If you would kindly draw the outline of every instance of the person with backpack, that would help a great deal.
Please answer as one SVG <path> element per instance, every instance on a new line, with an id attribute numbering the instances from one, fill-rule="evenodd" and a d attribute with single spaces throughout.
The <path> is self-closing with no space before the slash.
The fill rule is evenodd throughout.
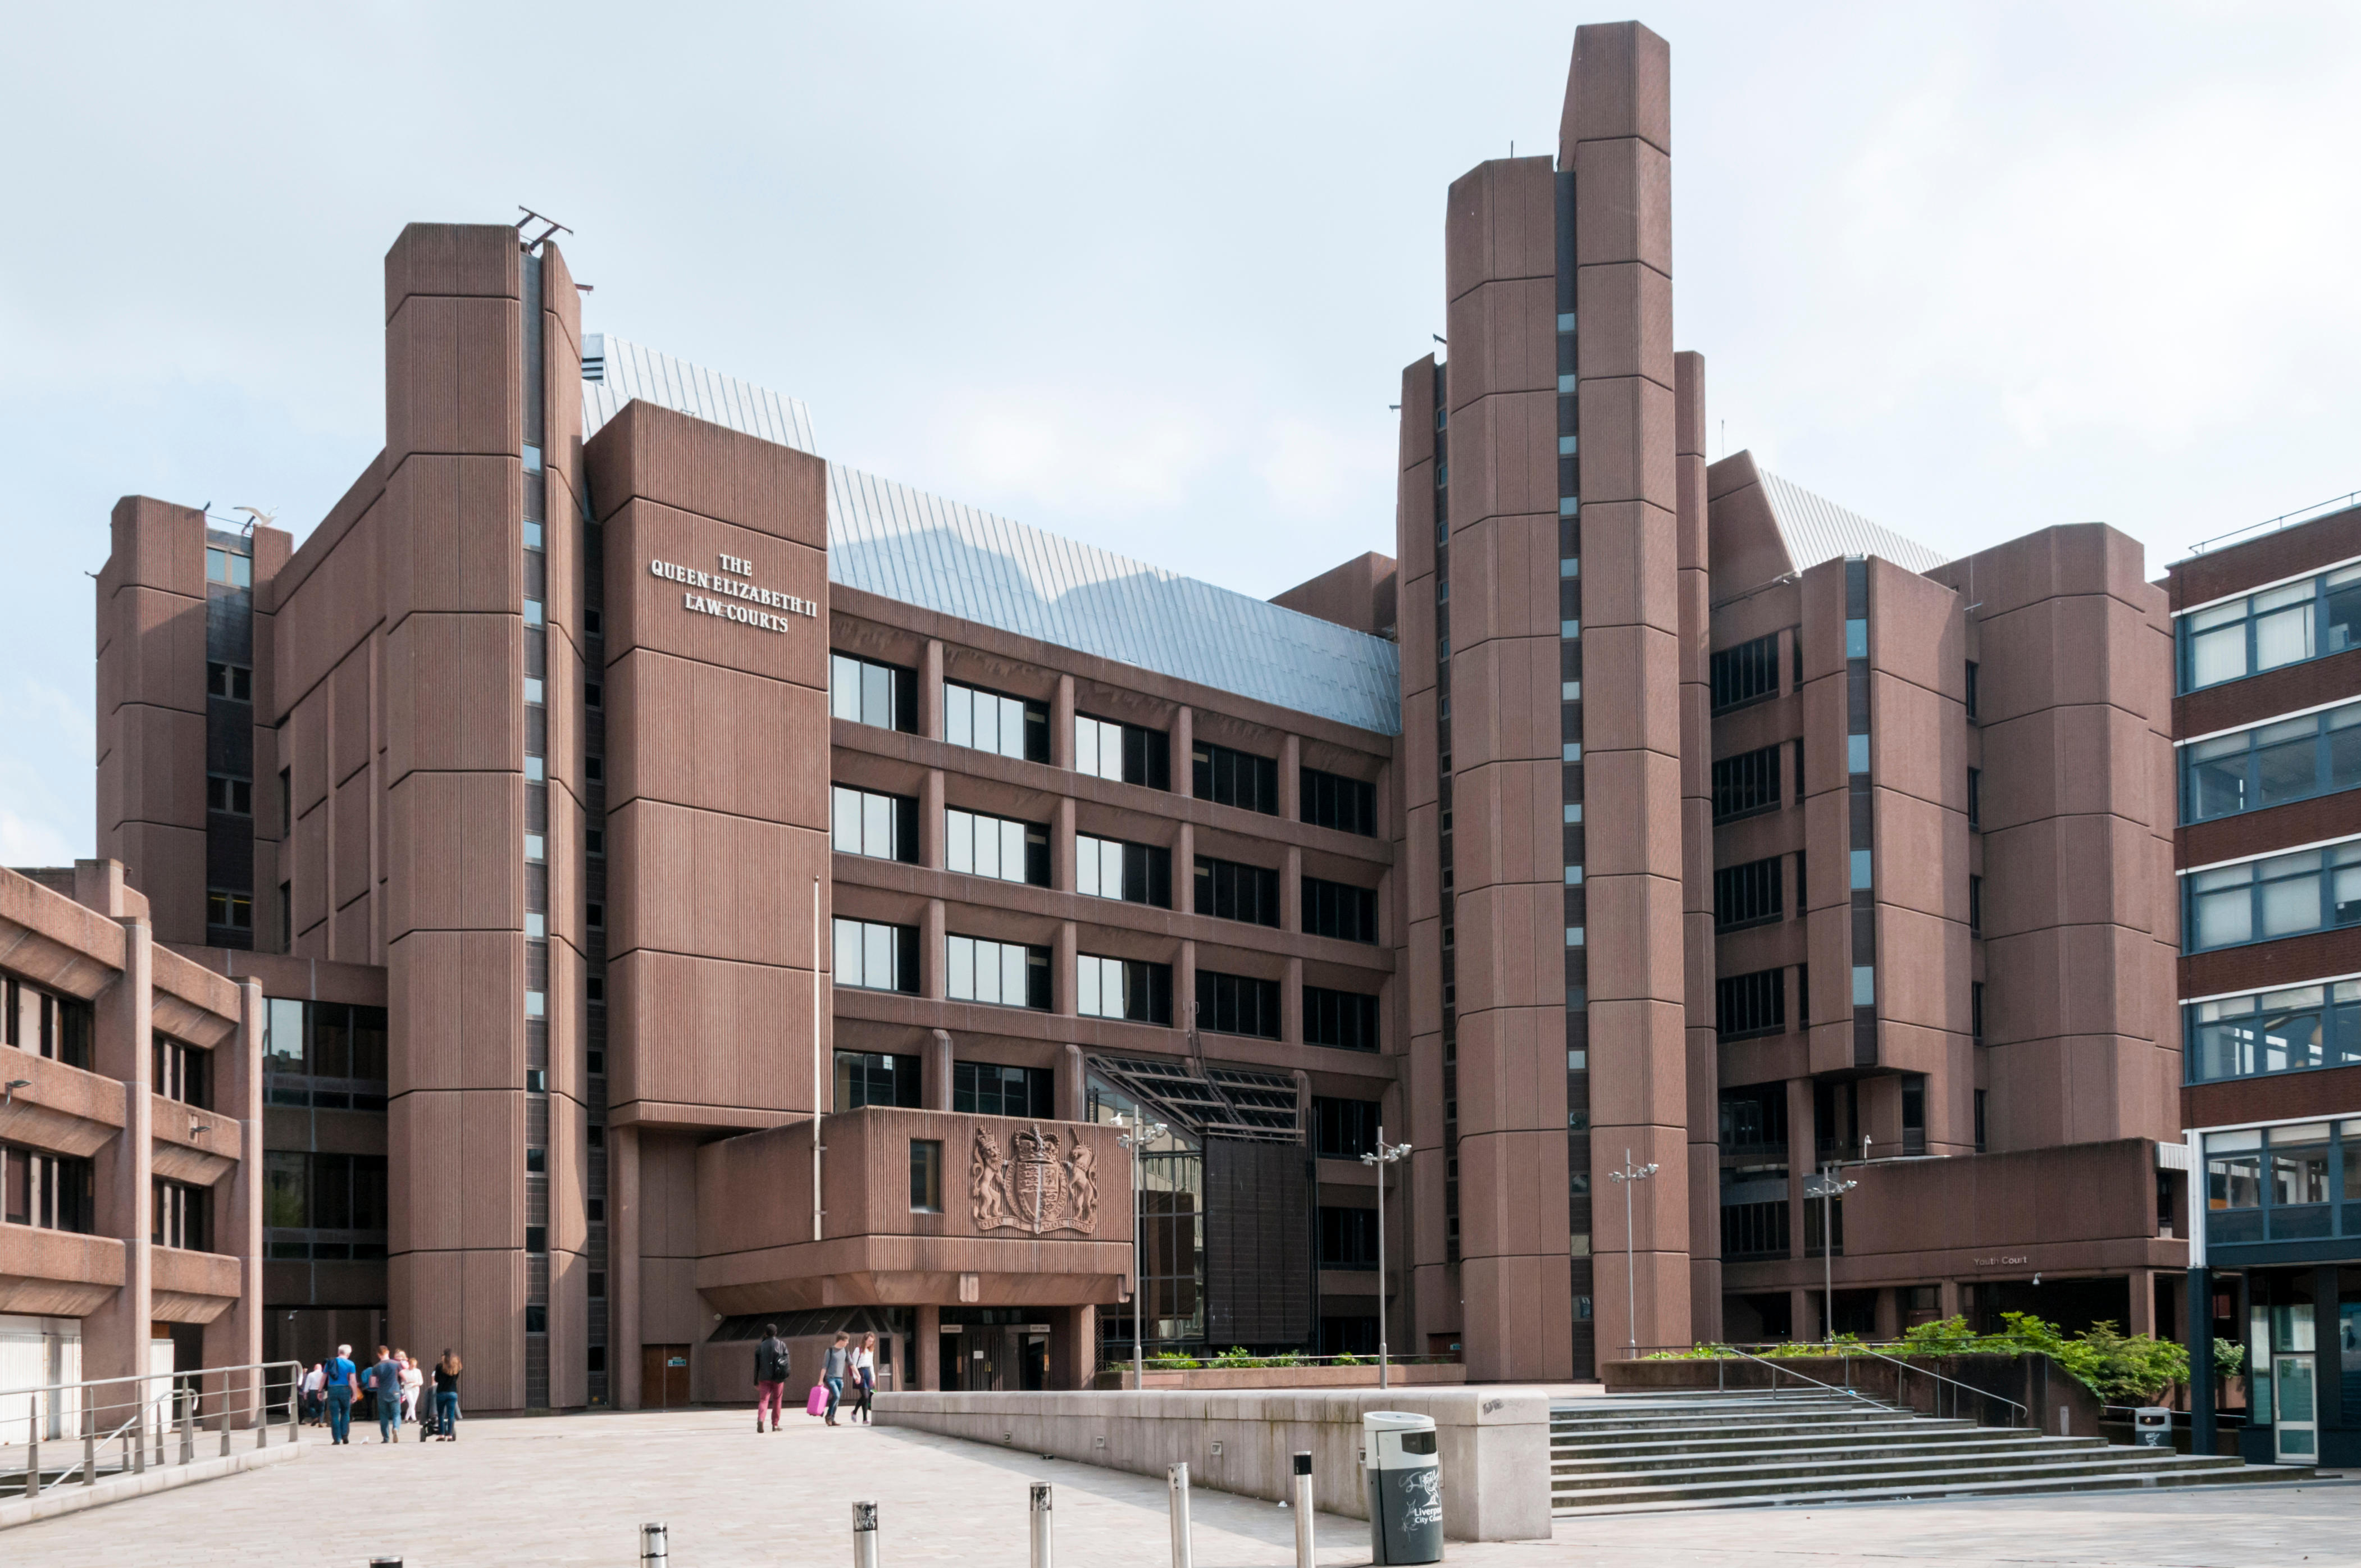
<path id="1" fill-rule="evenodd" d="M 785 1403 L 786 1384 L 791 1375 L 791 1353 L 785 1342 L 779 1337 L 776 1324 L 765 1324 L 762 1341 L 757 1344 L 754 1359 L 754 1377 L 758 1391 L 756 1431 L 763 1433 L 764 1415 L 767 1410 L 771 1432 L 776 1432 Z"/>

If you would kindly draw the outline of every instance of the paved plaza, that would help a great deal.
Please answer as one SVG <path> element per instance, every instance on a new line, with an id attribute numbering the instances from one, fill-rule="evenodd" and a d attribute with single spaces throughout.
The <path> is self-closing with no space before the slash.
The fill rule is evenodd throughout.
<path id="1" fill-rule="evenodd" d="M 342 1453 L 317 1440 L 299 1463 L 0 1532 L 0 1561 L 12 1568 L 123 1568 L 135 1564 L 367 1564 L 372 1557 L 399 1557 L 410 1568 L 468 1564 L 634 1564 L 640 1522 L 667 1520 L 675 1568 L 849 1563 L 851 1501 L 880 1501 L 882 1566 L 952 1563 L 1025 1568 L 1028 1481 L 1056 1484 L 1059 1559 L 1070 1568 L 1166 1568 L 1170 1561 L 1162 1482 L 904 1431 L 824 1427 L 798 1414 L 780 1436 L 757 1438 L 746 1415 L 697 1410 L 471 1422 L 461 1443 L 379 1446 L 370 1427 Z M 1818 1563 L 2156 1565 L 2197 1568 L 2361 1563 L 2361 1485 L 2343 1482 L 2037 1500 L 1692 1513 L 1561 1521 L 1554 1542 L 1450 1546 L 1449 1563 L 1476 1565 L 1694 1564 L 1800 1568 Z M 1195 1498 L 1195 1563 L 1202 1568 L 1292 1563 L 1290 1515 L 1267 1503 L 1199 1491 Z M 1323 1568 L 1368 1562 L 1363 1522 L 1322 1516 Z"/>

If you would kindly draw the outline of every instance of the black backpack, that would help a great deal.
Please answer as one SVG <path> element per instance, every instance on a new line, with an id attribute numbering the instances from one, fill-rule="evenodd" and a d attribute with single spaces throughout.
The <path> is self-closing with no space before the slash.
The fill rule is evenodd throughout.
<path id="1" fill-rule="evenodd" d="M 784 1341 L 773 1340 L 765 1342 L 762 1381 L 785 1383 L 791 1377 L 791 1353 Z"/>

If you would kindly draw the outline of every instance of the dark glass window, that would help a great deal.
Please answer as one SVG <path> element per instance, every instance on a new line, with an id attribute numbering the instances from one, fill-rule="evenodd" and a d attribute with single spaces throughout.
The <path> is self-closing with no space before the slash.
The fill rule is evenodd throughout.
<path id="1" fill-rule="evenodd" d="M 1784 1199 L 1723 1205 L 1720 1210 L 1722 1255 L 1726 1258 L 1784 1257 L 1790 1253 L 1791 1223 L 1789 1206 Z"/>
<path id="2" fill-rule="evenodd" d="M 1373 1152 L 1377 1147 L 1381 1105 L 1378 1102 L 1317 1096 L 1312 1101 L 1314 1151 L 1318 1157 L 1357 1160 L 1362 1155 Z"/>
<path id="3" fill-rule="evenodd" d="M 1719 714 L 1778 694 L 1777 633 L 1773 632 L 1726 650 L 1714 651 L 1708 657 L 1712 710 Z"/>
<path id="4" fill-rule="evenodd" d="M 831 788 L 831 847 L 838 852 L 915 863 L 918 858 L 917 801 L 914 798 L 878 793 L 839 784 Z"/>
<path id="5" fill-rule="evenodd" d="M 1270 815 L 1279 814 L 1278 767 L 1275 760 L 1206 742 L 1196 742 L 1192 748 L 1192 793 L 1195 797 Z"/>
<path id="6" fill-rule="evenodd" d="M 1779 745 L 1774 744 L 1712 762 L 1713 818 L 1719 823 L 1776 808 L 1781 801 Z"/>
<path id="7" fill-rule="evenodd" d="M 252 781 L 221 775 L 209 775 L 207 783 L 208 795 L 208 809 L 212 811 L 250 817 L 252 813 Z"/>
<path id="8" fill-rule="evenodd" d="M 910 1144 L 910 1209 L 919 1212 L 940 1212 L 942 1209 L 941 1176 L 942 1159 L 942 1141 L 913 1139 Z"/>
<path id="9" fill-rule="evenodd" d="M 1778 1033 L 1784 1028 L 1784 969 L 1772 969 L 1752 973 L 1721 978 L 1717 982 L 1717 1027 L 1721 1038 L 1728 1039 Z"/>
<path id="10" fill-rule="evenodd" d="M 1979 691 L 1979 667 L 1977 663 L 1971 661 L 1965 663 L 1965 715 L 1971 719 L 1978 718 Z"/>
<path id="11" fill-rule="evenodd" d="M 1172 977 L 1170 965 L 1080 953 L 1077 958 L 1077 1011 L 1082 1015 L 1170 1025 L 1172 1022 Z"/>
<path id="12" fill-rule="evenodd" d="M 1300 770 L 1300 805 L 1301 819 L 1306 823 L 1364 836 L 1376 835 L 1375 789 L 1373 784 L 1308 767 Z"/>
<path id="13" fill-rule="evenodd" d="M 1170 789 L 1169 739 L 1164 732 L 1132 724 L 1077 714 L 1075 720 L 1075 770 L 1081 773 L 1160 790 Z"/>
<path id="14" fill-rule="evenodd" d="M 252 670 L 246 666 L 222 663 L 208 663 L 208 696 L 243 702 L 252 701 Z"/>
<path id="15" fill-rule="evenodd" d="M 1783 915 L 1783 885 L 1781 858 L 1776 856 L 1717 870 L 1713 885 L 1716 929 L 1731 930 L 1780 919 Z"/>
<path id="16" fill-rule="evenodd" d="M 1076 891 L 1085 895 L 1115 899 L 1165 908 L 1171 908 L 1170 850 L 1167 848 L 1078 834 L 1076 838 Z"/>
<path id="17" fill-rule="evenodd" d="M 1373 890 L 1308 876 L 1301 878 L 1302 929 L 1307 934 L 1361 943 L 1375 943 L 1378 940 L 1377 895 Z"/>
<path id="18" fill-rule="evenodd" d="M 830 709 L 832 717 L 905 732 L 916 732 L 917 717 L 916 671 L 840 652 L 832 652 L 830 663 Z"/>
<path id="19" fill-rule="evenodd" d="M 1055 1117 L 1055 1075 L 1053 1069 L 960 1060 L 953 1068 L 953 1111 L 969 1113 L 1046 1119 Z"/>
<path id="20" fill-rule="evenodd" d="M 5 1166 L 5 1204 L 0 1211 L 10 1223 L 89 1234 L 94 1231 L 93 1168 L 90 1159 L 45 1154 L 17 1146 L 0 1145 L 0 1166 Z"/>
<path id="21" fill-rule="evenodd" d="M 1279 873 L 1276 870 L 1201 856 L 1195 860 L 1195 895 L 1194 913 L 1275 927 L 1280 924 Z"/>
<path id="22" fill-rule="evenodd" d="M 211 1236 L 211 1189 L 160 1178 L 153 1179 L 151 1190 L 151 1242 L 158 1246 L 196 1251 L 208 1251 Z"/>
<path id="23" fill-rule="evenodd" d="M 201 1108 L 210 1108 L 211 1053 L 159 1034 L 151 1036 L 151 1085 L 153 1092 L 164 1098 Z"/>
<path id="24" fill-rule="evenodd" d="M 1983 878 L 1971 875 L 1970 879 L 1969 898 L 1969 922 L 1971 933 L 1981 934 L 1982 927 L 1982 913 Z"/>
<path id="25" fill-rule="evenodd" d="M 1044 1010 L 1050 1008 L 1049 948 L 952 934 L 946 935 L 945 993 L 950 1000 Z"/>
<path id="26" fill-rule="evenodd" d="M 833 982 L 840 986 L 915 993 L 918 991 L 918 934 L 916 927 L 840 918 L 833 920 Z"/>
<path id="27" fill-rule="evenodd" d="M 56 996 L 29 982 L 0 975 L 0 1042 L 71 1066 L 88 1069 L 93 1018 L 92 1004 L 76 999 Z"/>
<path id="28" fill-rule="evenodd" d="M 1275 1039 L 1280 1036 L 1280 986 L 1276 981 L 1222 973 L 1202 969 L 1197 971 L 1198 1027 L 1210 1032 Z"/>
<path id="29" fill-rule="evenodd" d="M 945 863 L 948 871 L 1046 887 L 1050 883 L 1049 828 L 1046 823 L 1032 823 L 948 806 L 945 812 Z"/>
<path id="30" fill-rule="evenodd" d="M 835 1109 L 840 1113 L 872 1105 L 914 1109 L 922 1106 L 920 1058 L 915 1055 L 894 1055 L 840 1049 L 835 1052 L 836 1087 Z"/>
<path id="31" fill-rule="evenodd" d="M 1379 1048 L 1379 998 L 1376 995 L 1307 986 L 1303 988 L 1304 1043 L 1349 1049 L 1375 1051 Z"/>
<path id="32" fill-rule="evenodd" d="M 1775 1150 L 1784 1152 L 1788 1142 L 1787 1091 L 1784 1082 L 1772 1082 L 1720 1091 L 1719 1109 L 1719 1143 L 1725 1155 Z"/>
<path id="33" fill-rule="evenodd" d="M 1967 779 L 1967 806 L 1968 824 L 1971 830 L 1980 830 L 1981 769 L 1968 769 Z"/>
<path id="34" fill-rule="evenodd" d="M 1372 1270 L 1378 1266 L 1378 1244 L 1375 1209 L 1323 1205 L 1319 1209 L 1319 1264 L 1322 1268 Z"/>
<path id="35" fill-rule="evenodd" d="M 1051 759 L 1049 731 L 1049 711 L 1046 703 L 946 680 L 943 686 L 944 708 L 944 739 L 950 743 L 1018 760 L 1046 762 Z"/>

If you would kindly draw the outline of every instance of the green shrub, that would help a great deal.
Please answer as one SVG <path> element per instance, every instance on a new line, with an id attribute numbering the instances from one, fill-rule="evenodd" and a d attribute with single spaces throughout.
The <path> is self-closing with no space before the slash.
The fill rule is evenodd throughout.
<path id="1" fill-rule="evenodd" d="M 1211 1365 L 1217 1367 L 1244 1368 L 1257 1367 L 1268 1365 L 1267 1360 L 1253 1355 L 1241 1346 L 1235 1346 L 1217 1354 L 1212 1360 Z"/>
<path id="2" fill-rule="evenodd" d="M 2244 1369 L 2246 1353 L 2246 1346 L 2238 1341 L 2216 1337 L 2212 1343 L 2213 1365 L 2218 1377 L 2225 1378 L 2239 1375 Z"/>
<path id="3" fill-rule="evenodd" d="M 1361 1358 L 1347 1351 L 1341 1353 L 1334 1357 L 1334 1365 L 1347 1366 L 1357 1366 L 1364 1364 Z"/>
<path id="4" fill-rule="evenodd" d="M 1178 1353 L 1167 1352 L 1146 1357 L 1146 1365 L 1160 1370 L 1186 1370 L 1201 1368 L 1204 1364 L 1193 1357 Z"/>

